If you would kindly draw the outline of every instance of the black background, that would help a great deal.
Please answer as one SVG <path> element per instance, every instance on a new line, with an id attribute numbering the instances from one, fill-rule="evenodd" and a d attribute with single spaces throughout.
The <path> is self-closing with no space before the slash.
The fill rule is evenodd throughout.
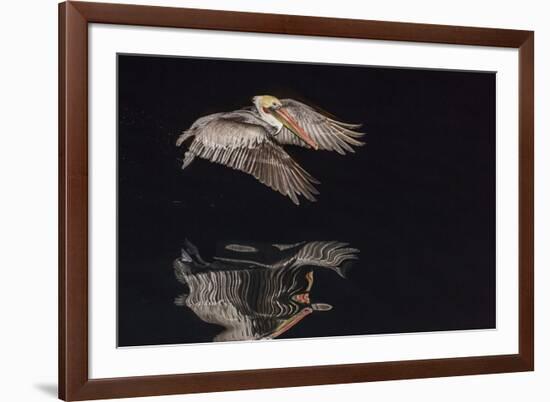
<path id="1" fill-rule="evenodd" d="M 333 311 L 314 313 L 280 337 L 285 338 L 486 328 L 495 327 L 495 75 L 491 73 L 405 69 L 118 55 L 119 93 L 118 280 L 118 332 L 119 346 L 210 341 L 221 328 L 203 322 L 190 311 L 172 304 L 175 297 L 185 289 L 175 279 L 172 265 L 186 237 L 196 244 L 205 258 L 211 258 L 218 242 L 248 240 L 280 243 L 317 240 L 342 240 L 361 250 L 360 258 L 345 281 L 332 272 L 317 271 L 311 298 L 334 305 Z M 247 175 L 197 158 L 185 171 L 180 169 L 184 149 L 175 148 L 176 137 L 198 118 L 210 113 L 234 110 L 249 105 L 252 96 L 261 94 L 295 98 L 328 111 L 344 121 L 362 123 L 367 145 L 346 156 L 328 152 L 285 147 L 298 163 L 320 181 L 318 203 L 303 202 L 299 207 Z"/>

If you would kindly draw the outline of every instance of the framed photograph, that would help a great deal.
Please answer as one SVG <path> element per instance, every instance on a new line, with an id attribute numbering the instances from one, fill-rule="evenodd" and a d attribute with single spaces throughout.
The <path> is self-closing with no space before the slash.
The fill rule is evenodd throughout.
<path id="1" fill-rule="evenodd" d="M 534 32 L 525 31 L 110 4 L 66 2 L 59 5 L 59 245 L 59 397 L 66 401 L 523 371 L 534 370 L 533 309 L 533 240 Z"/>

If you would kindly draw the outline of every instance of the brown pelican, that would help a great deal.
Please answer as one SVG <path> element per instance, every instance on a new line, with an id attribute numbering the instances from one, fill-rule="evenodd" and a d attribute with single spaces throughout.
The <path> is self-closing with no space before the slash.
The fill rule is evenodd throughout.
<path id="1" fill-rule="evenodd" d="M 327 311 L 333 308 L 330 304 L 313 301 L 314 268 L 324 268 L 332 270 L 344 277 L 343 269 L 347 266 L 346 261 L 357 259 L 358 250 L 338 241 L 312 241 L 288 245 L 280 244 L 225 244 L 222 250 L 218 250 L 217 255 L 211 263 L 203 260 L 195 246 L 187 241 L 181 252 L 181 257 L 174 262 L 175 275 L 180 282 L 186 285 L 189 291 L 176 298 L 175 305 L 191 309 L 202 321 L 222 326 L 224 330 L 214 337 L 214 341 L 225 341 L 271 339 L 278 337 L 300 322 L 310 314 Z"/>
<path id="2" fill-rule="evenodd" d="M 182 169 L 186 168 L 197 156 L 201 158 L 233 168 L 252 175 L 262 183 L 290 198 L 295 204 L 299 205 L 298 196 L 302 196 L 311 201 L 316 201 L 314 194 L 319 194 L 314 185 L 319 183 L 286 153 L 281 145 L 293 145 L 320 150 L 335 151 L 343 155 L 347 152 L 354 152 L 352 146 L 360 146 L 364 144 L 357 139 L 365 135 L 355 131 L 360 125 L 341 122 L 328 117 L 300 102 L 290 99 L 278 99 L 270 94 L 252 97 L 253 106 L 230 112 L 207 115 L 196 120 L 189 129 L 182 133 L 175 144 L 179 146 L 189 138 L 194 138 L 185 154 Z"/>

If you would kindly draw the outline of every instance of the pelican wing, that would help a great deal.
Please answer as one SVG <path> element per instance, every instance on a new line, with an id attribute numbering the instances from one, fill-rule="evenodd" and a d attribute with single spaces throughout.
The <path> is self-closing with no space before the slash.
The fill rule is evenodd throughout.
<path id="1" fill-rule="evenodd" d="M 345 267 L 341 267 L 343 263 L 349 260 L 358 260 L 357 254 L 360 252 L 357 248 L 352 248 L 346 243 L 335 241 L 311 241 L 304 245 L 294 256 L 294 262 L 295 266 L 311 265 L 330 269 L 338 273 L 341 277 L 345 277 Z"/>
<path id="2" fill-rule="evenodd" d="M 262 122 L 251 113 L 241 112 L 240 114 L 232 113 L 213 119 L 195 133 L 195 138 L 190 147 L 190 152 L 204 159 L 230 167 L 252 175 L 262 183 L 288 197 L 297 205 L 299 205 L 298 196 L 302 196 L 311 201 L 315 201 L 314 195 L 319 193 L 312 184 L 319 183 L 300 166 L 278 145 L 273 142 L 268 136 L 267 129 Z"/>
<path id="3" fill-rule="evenodd" d="M 283 99 L 281 102 L 284 109 L 318 145 L 321 150 L 335 151 L 343 155 L 347 152 L 354 152 L 353 146 L 361 146 L 365 144 L 357 139 L 365 134 L 353 130 L 360 127 L 361 125 L 340 122 L 330 118 L 316 111 L 310 107 L 300 102 L 290 99 Z M 281 144 L 287 144 L 305 147 L 309 146 L 284 126 L 280 133 L 276 135 L 275 140 Z"/>

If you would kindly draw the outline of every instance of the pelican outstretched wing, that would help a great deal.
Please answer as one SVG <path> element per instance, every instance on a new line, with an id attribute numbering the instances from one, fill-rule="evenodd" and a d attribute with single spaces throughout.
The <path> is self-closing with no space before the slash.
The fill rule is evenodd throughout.
<path id="1" fill-rule="evenodd" d="M 249 268 L 252 266 L 271 269 L 283 269 L 291 267 L 313 266 L 331 269 L 341 276 L 345 278 L 345 269 L 344 262 L 351 260 L 358 260 L 359 249 L 349 247 L 348 243 L 333 241 L 312 241 L 310 242 L 302 242 L 294 244 L 271 244 L 280 252 L 273 254 L 276 256 L 274 261 L 270 261 L 263 254 L 256 254 L 259 250 L 254 247 L 255 253 L 241 250 L 251 246 L 233 244 L 231 249 L 226 246 L 226 250 L 231 250 L 233 255 L 229 257 L 219 256 L 214 257 L 215 260 L 222 261 L 226 263 L 239 264 L 244 264 Z M 242 249 L 235 248 L 236 245 Z"/>
<path id="2" fill-rule="evenodd" d="M 315 201 L 314 195 L 319 193 L 313 185 L 319 183 L 315 179 L 293 160 L 280 146 L 276 144 L 268 137 L 267 128 L 262 125 L 260 120 L 247 112 L 227 114 L 217 117 L 198 129 L 194 134 L 195 138 L 188 151 L 201 158 L 233 168 L 252 175 L 262 183 L 288 197 L 297 205 L 299 205 L 298 196 L 302 196 L 311 201 Z M 259 124 L 252 124 L 257 120 Z"/>
<path id="3" fill-rule="evenodd" d="M 294 258 L 296 266 L 309 265 L 328 268 L 334 271 L 342 277 L 345 277 L 345 268 L 341 265 L 348 260 L 357 260 L 358 256 L 359 250 L 355 248 L 349 247 L 348 243 L 333 241 L 311 241 L 304 245 L 296 254 Z"/>
<path id="4" fill-rule="evenodd" d="M 361 146 L 365 144 L 357 139 L 365 134 L 353 130 L 358 129 L 361 125 L 345 123 L 332 119 L 316 111 L 312 108 L 300 102 L 290 99 L 283 99 L 281 102 L 284 109 L 318 145 L 321 150 L 335 151 L 343 155 L 347 152 L 354 152 L 353 146 Z M 306 143 L 299 138 L 286 128 L 283 128 L 280 133 L 276 135 L 275 139 L 278 143 L 310 147 Z"/>

